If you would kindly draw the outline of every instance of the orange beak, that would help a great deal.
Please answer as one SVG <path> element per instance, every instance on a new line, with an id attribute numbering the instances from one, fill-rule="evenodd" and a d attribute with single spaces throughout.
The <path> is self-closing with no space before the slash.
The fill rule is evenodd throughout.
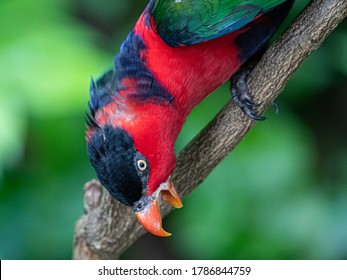
<path id="1" fill-rule="evenodd" d="M 183 206 L 183 205 L 179 196 L 177 192 L 171 179 L 168 182 L 168 189 L 166 190 L 162 190 L 161 193 L 161 198 L 165 201 L 172 205 L 173 207 L 178 208 L 182 208 Z"/>
<path id="2" fill-rule="evenodd" d="M 136 212 L 136 215 L 139 221 L 146 230 L 155 235 L 162 237 L 167 237 L 171 235 L 171 234 L 165 231 L 162 227 L 162 219 L 159 210 L 158 202 L 155 198 L 148 203 L 146 208 L 141 211 Z M 181 208 L 183 205 L 171 180 L 169 180 L 167 189 L 161 191 L 161 195 L 162 199 L 166 201 L 176 208 Z"/>
<path id="3" fill-rule="evenodd" d="M 155 199 L 149 203 L 149 204 L 145 209 L 139 212 L 136 212 L 136 215 L 139 221 L 146 230 L 155 235 L 162 237 L 167 237 L 171 235 L 171 234 L 165 231 L 162 227 L 162 219 L 159 210 L 158 203 Z"/>

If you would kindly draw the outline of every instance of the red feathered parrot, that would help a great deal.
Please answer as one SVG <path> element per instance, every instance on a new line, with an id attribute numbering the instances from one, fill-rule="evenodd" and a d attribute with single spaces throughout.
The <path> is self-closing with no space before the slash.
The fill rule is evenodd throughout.
<path id="1" fill-rule="evenodd" d="M 151 233 L 160 236 L 171 235 L 163 230 L 157 199 L 162 198 L 174 206 L 180 208 L 182 204 L 170 177 L 175 165 L 174 143 L 190 111 L 209 94 L 230 79 L 237 70 L 263 47 L 284 19 L 295 0 L 151 0 L 131 32 L 121 46 L 119 53 L 114 60 L 114 68 L 103 75 L 95 82 L 91 80 L 89 108 L 91 113 L 87 117 L 88 129 L 86 133 L 87 149 L 90 160 L 101 183 L 115 199 L 128 206 L 132 207 L 140 223 Z M 257 120 L 264 119 L 253 112 L 254 104 L 244 87 L 244 80 L 247 75 L 242 75 L 242 79 L 231 87 L 232 98 L 247 115 Z"/>

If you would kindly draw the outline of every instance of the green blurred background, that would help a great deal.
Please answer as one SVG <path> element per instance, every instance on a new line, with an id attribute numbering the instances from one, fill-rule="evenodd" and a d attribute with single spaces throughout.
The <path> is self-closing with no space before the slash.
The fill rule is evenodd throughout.
<path id="1" fill-rule="evenodd" d="M 147 235 L 137 241 L 122 257 L 138 259 L 347 259 L 347 31 L 346 20 L 331 35 L 322 47 L 310 57 L 291 79 L 284 92 L 277 101 L 281 109 L 277 116 L 270 108 L 266 114 L 270 121 L 258 123 L 237 148 L 212 173 L 205 182 L 184 201 L 185 207 L 173 213 L 164 221 L 165 227 L 174 234 L 170 238 L 162 239 Z M 71 259 L 74 224 L 83 212 L 83 184 L 95 176 L 87 158 L 84 137 L 84 118 L 87 106 L 90 75 L 98 76 L 112 65 L 113 57 L 148 1 L 102 0 L 34 0 L 28 1 L 2 0 L 0 4 L 1 23 L 0 30 L 0 259 Z M 228 87 L 224 86 L 194 110 L 177 141 L 177 151 L 183 147 L 218 111 L 229 98 Z M 289 18 L 293 18 L 308 1 L 298 0 Z"/>

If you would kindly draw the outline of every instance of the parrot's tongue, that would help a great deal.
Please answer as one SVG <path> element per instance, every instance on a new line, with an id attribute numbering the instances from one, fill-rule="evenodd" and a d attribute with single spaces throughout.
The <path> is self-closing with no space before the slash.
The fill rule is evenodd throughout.
<path id="1" fill-rule="evenodd" d="M 155 198 L 150 201 L 145 209 L 136 213 L 137 218 L 144 228 L 151 233 L 158 236 L 165 237 L 172 235 L 165 231 L 162 227 L 162 220 L 161 215 L 159 211 L 158 200 L 159 194 L 163 200 L 166 201 L 174 207 L 179 208 L 184 207 L 177 192 L 171 179 L 169 179 L 166 183 L 162 184 L 153 196 Z"/>

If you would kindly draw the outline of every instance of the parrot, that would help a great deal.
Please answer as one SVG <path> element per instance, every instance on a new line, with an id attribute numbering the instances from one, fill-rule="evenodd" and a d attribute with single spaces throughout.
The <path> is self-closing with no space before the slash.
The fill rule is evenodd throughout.
<path id="1" fill-rule="evenodd" d="M 96 80 L 91 78 L 90 87 L 89 112 L 86 117 L 87 127 L 86 136 L 87 154 L 100 182 L 113 198 L 132 208 L 140 224 L 148 231 L 157 236 L 164 237 L 172 235 L 163 229 L 159 205 L 162 199 L 178 209 L 183 206 L 171 177 L 176 161 L 174 145 L 180 131 L 192 109 L 217 88 L 230 80 L 231 84 L 231 97 L 245 114 L 256 120 L 265 119 L 253 111 L 256 105 L 245 88 L 245 80 L 249 74 L 240 74 L 244 66 L 263 49 L 285 18 L 293 5 L 294 0 L 151 0 L 122 44 L 118 53 L 113 60 L 113 66 Z"/>

